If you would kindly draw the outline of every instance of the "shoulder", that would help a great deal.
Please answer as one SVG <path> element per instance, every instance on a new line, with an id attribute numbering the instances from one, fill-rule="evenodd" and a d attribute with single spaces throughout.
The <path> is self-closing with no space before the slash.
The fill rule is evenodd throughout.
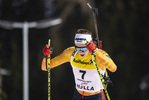
<path id="1" fill-rule="evenodd" d="M 73 55 L 71 54 L 75 51 L 75 47 L 73 46 L 71 47 L 66 48 L 63 52 L 66 56 L 69 55 Z"/>
<path id="2" fill-rule="evenodd" d="M 103 49 L 98 49 L 96 53 L 98 53 L 96 54 L 100 53 L 108 57 L 109 58 L 111 58 L 106 51 L 102 50 Z"/>
<path id="3" fill-rule="evenodd" d="M 71 47 L 69 47 L 64 50 L 65 51 L 74 53 L 73 52 L 75 51 L 75 47 L 73 46 Z"/>
<path id="4" fill-rule="evenodd" d="M 97 49 L 97 52 L 95 53 L 101 53 L 105 54 L 106 52 L 105 51 L 101 49 Z"/>
<path id="5" fill-rule="evenodd" d="M 105 51 L 101 49 L 96 49 L 98 50 L 94 53 L 95 55 L 98 54 L 108 55 L 109 54 Z"/>

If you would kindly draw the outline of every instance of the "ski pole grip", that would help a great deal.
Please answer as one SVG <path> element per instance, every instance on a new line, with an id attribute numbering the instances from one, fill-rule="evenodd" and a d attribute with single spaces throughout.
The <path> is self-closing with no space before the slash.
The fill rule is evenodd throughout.
<path id="1" fill-rule="evenodd" d="M 48 45 L 50 48 L 50 44 L 51 40 L 49 38 Z"/>

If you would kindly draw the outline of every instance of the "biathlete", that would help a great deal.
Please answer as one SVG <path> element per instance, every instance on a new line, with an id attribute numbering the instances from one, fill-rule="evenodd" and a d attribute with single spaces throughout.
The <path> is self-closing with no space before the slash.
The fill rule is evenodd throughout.
<path id="1" fill-rule="evenodd" d="M 89 31 L 85 29 L 78 29 L 76 32 L 74 40 L 75 46 L 70 47 L 66 49 L 59 55 L 50 60 L 50 68 L 54 68 L 64 63 L 69 62 L 71 64 L 74 76 L 76 90 L 73 97 L 73 100 L 105 100 L 105 96 L 103 90 L 104 89 L 100 78 L 97 70 L 93 61 L 92 55 L 94 55 L 96 60 L 96 62 L 101 74 L 104 74 L 106 69 L 107 69 L 112 72 L 115 72 L 117 69 L 117 67 L 113 61 L 108 54 L 104 51 L 100 49 L 96 48 L 95 44 L 93 42 L 92 37 L 92 33 Z M 46 45 L 43 50 L 43 52 L 46 56 L 50 57 L 51 51 L 47 45 Z M 42 70 L 47 71 L 46 64 L 46 59 L 49 59 L 47 58 L 43 58 L 42 63 Z"/>

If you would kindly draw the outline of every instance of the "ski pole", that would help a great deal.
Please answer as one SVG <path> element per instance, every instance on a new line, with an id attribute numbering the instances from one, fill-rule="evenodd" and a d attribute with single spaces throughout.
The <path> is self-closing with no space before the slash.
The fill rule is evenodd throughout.
<path id="1" fill-rule="evenodd" d="M 107 90 L 107 87 L 104 82 L 105 82 L 105 81 L 102 76 L 96 62 L 95 56 L 92 54 L 93 63 L 94 63 L 97 70 L 100 78 L 103 85 L 105 94 L 108 100 L 110 100 L 110 97 Z"/>
<path id="2" fill-rule="evenodd" d="M 50 58 L 46 58 L 47 62 L 48 70 L 48 100 L 52 99 L 51 98 L 50 91 L 51 93 L 50 80 Z M 50 48 L 50 44 L 51 40 L 49 38 L 48 45 Z"/>

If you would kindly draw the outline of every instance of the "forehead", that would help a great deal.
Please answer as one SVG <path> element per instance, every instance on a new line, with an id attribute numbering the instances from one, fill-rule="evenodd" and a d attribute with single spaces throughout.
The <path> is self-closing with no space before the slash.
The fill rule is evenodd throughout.
<path id="1" fill-rule="evenodd" d="M 75 43 L 75 46 L 80 47 L 86 47 L 86 45 L 85 44 Z"/>

